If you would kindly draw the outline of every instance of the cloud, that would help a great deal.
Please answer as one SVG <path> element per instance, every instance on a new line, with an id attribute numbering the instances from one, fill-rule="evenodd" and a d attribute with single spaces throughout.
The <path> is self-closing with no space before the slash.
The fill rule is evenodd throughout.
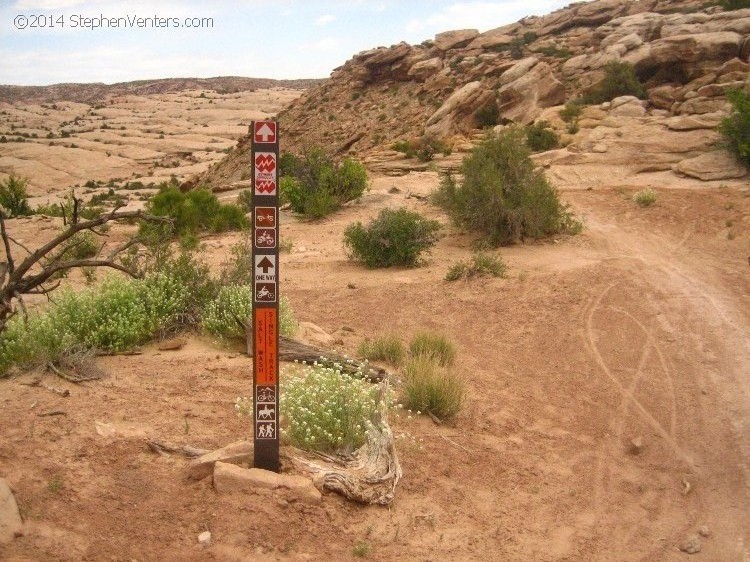
<path id="1" fill-rule="evenodd" d="M 334 21 L 337 18 L 333 15 L 329 14 L 326 14 L 319 17 L 315 20 L 315 25 L 321 25 L 319 26 L 326 25 Z"/>
<path id="2" fill-rule="evenodd" d="M 327 37 L 319 40 L 299 45 L 299 50 L 304 51 L 331 51 L 339 47 L 340 43 L 339 39 L 332 37 Z"/>
<path id="3" fill-rule="evenodd" d="M 84 0 L 18 0 L 15 5 L 14 8 L 18 10 L 55 10 L 69 8 L 77 6 L 87 2 Z"/>
<path id="4" fill-rule="evenodd" d="M 509 0 L 505 1 L 488 2 L 484 1 L 454 3 L 424 18 L 410 20 L 406 26 L 406 30 L 411 33 L 421 32 L 426 33 L 434 33 L 465 28 L 475 28 L 483 31 L 516 21 L 528 15 L 540 15 L 545 14 L 559 7 L 559 0 L 537 0 L 533 4 L 527 0 Z"/>

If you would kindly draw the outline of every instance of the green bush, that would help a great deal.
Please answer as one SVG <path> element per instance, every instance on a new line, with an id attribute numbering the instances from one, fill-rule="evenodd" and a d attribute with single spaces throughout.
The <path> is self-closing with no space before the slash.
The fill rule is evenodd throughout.
<path id="1" fill-rule="evenodd" d="M 154 215 L 170 217 L 173 221 L 171 225 L 141 224 L 141 233 L 156 230 L 164 230 L 181 236 L 207 230 L 215 232 L 221 232 L 246 228 L 249 224 L 241 208 L 237 205 L 220 203 L 215 194 L 206 188 L 200 188 L 183 193 L 177 186 L 170 184 L 162 184 L 158 193 L 153 196 L 146 205 L 147 211 Z"/>
<path id="2" fill-rule="evenodd" d="M 641 207 L 645 207 L 653 205 L 657 200 L 657 196 L 655 191 L 649 187 L 638 192 L 633 196 L 633 200 Z"/>
<path id="3" fill-rule="evenodd" d="M 244 340 L 246 336 L 244 324 L 249 320 L 252 309 L 253 285 L 228 285 L 220 288 L 215 299 L 206 306 L 203 317 L 203 327 L 210 333 L 225 340 L 239 339 Z M 279 301 L 279 334 L 285 336 L 292 336 L 298 327 L 287 298 L 282 296 Z"/>
<path id="4" fill-rule="evenodd" d="M 424 331 L 414 335 L 410 342 L 409 351 L 413 357 L 417 357 L 424 356 L 444 367 L 449 367 L 454 363 L 456 351 L 454 346 L 444 335 L 430 331 Z"/>
<path id="5" fill-rule="evenodd" d="M 497 135 L 493 135 L 473 149 L 472 153 L 464 158 L 461 168 L 463 183 L 458 185 L 453 177 L 449 175 L 444 178 L 435 196 L 435 202 L 445 209 L 457 225 L 481 232 L 492 246 L 515 243 L 526 237 L 539 238 L 562 232 L 579 232 L 581 225 L 571 215 L 561 202 L 555 189 L 549 185 L 542 171 L 538 169 L 531 160 L 523 129 L 510 126 Z"/>
<path id="6" fill-rule="evenodd" d="M 730 150 L 735 153 L 738 158 L 747 165 L 750 165 L 750 95 L 742 90 L 732 90 L 727 93 L 727 97 L 732 104 L 733 110 L 731 114 L 723 120 L 719 127 L 720 132 L 724 138 Z"/>
<path id="7" fill-rule="evenodd" d="M 517 60 L 523 58 L 524 54 L 524 50 L 525 44 L 523 37 L 516 37 L 511 40 L 509 47 L 509 51 L 512 59 Z"/>
<path id="8" fill-rule="evenodd" d="M 378 387 L 367 382 L 363 376 L 345 374 L 340 367 L 330 367 L 314 364 L 300 369 L 284 368 L 281 378 L 280 413 L 287 419 L 287 426 L 282 428 L 283 434 L 293 445 L 308 450 L 348 454 L 362 446 L 365 442 L 367 433 L 377 412 Z"/>
<path id="9" fill-rule="evenodd" d="M 369 340 L 364 340 L 359 347 L 359 355 L 367 360 L 384 361 L 396 366 L 401 364 L 405 356 L 405 349 L 401 340 L 396 335 L 387 335 L 385 336 L 380 336 L 371 341 Z"/>
<path id="10" fill-rule="evenodd" d="M 27 216 L 33 213 L 29 206 L 27 198 L 27 189 L 28 179 L 24 178 L 18 178 L 12 174 L 5 180 L 0 182 L 0 206 L 7 212 L 9 217 Z"/>
<path id="11" fill-rule="evenodd" d="M 52 306 L 44 312 L 30 314 L 27 324 L 19 317 L 13 317 L 0 337 L 0 373 L 5 372 L 10 365 L 55 360 L 72 349 L 97 349 L 109 351 L 125 351 L 144 342 L 179 322 L 189 300 L 188 290 L 177 277 L 165 274 L 155 274 L 139 280 L 125 279 L 120 277 L 108 276 L 100 286 L 79 292 L 64 290 L 58 293 Z"/>
<path id="12" fill-rule="evenodd" d="M 732 11 L 741 9 L 750 8 L 750 0 L 719 0 L 719 4 L 727 11 Z"/>
<path id="13" fill-rule="evenodd" d="M 445 277 L 446 281 L 454 281 L 462 278 L 467 279 L 484 276 L 501 277 L 505 277 L 507 272 L 507 267 L 500 256 L 478 252 L 473 255 L 471 260 L 468 264 L 462 261 L 460 261 L 451 267 Z"/>
<path id="14" fill-rule="evenodd" d="M 646 93 L 635 72 L 634 68 L 630 63 L 617 61 L 610 61 L 604 67 L 605 74 L 602 80 L 590 90 L 584 94 L 583 99 L 584 103 L 589 104 L 597 104 L 609 101 L 620 96 L 631 95 L 640 98 L 645 98 Z"/>
<path id="15" fill-rule="evenodd" d="M 430 357 L 422 355 L 410 358 L 405 369 L 403 392 L 403 402 L 407 408 L 421 412 L 429 412 L 441 420 L 450 420 L 458 414 L 465 399 L 466 393 L 465 384 L 462 378 L 455 373 L 437 365 Z"/>
<path id="16" fill-rule="evenodd" d="M 399 265 L 413 267 L 419 264 L 421 254 L 429 249 L 437 240 L 437 233 L 440 228 L 438 221 L 426 219 L 417 213 L 402 208 L 397 210 L 382 209 L 377 218 L 369 223 L 367 227 L 358 222 L 347 227 L 344 234 L 344 243 L 348 250 L 348 257 L 371 268 Z"/>
<path id="17" fill-rule="evenodd" d="M 525 126 L 526 141 L 532 152 L 544 152 L 556 148 L 559 144 L 559 136 L 550 128 L 547 121 L 542 120 L 530 125 Z"/>
<path id="18" fill-rule="evenodd" d="M 253 197 L 251 189 L 245 189 L 238 194 L 237 204 L 243 211 L 245 213 L 251 213 L 253 209 Z"/>
<path id="19" fill-rule="evenodd" d="M 567 102 L 562 110 L 560 110 L 559 114 L 562 120 L 569 124 L 570 126 L 577 125 L 583 110 L 583 105 L 579 99 L 575 99 Z"/>
<path id="20" fill-rule="evenodd" d="M 280 194 L 282 199 L 289 202 L 293 211 L 303 214 L 310 218 L 321 218 L 335 211 L 344 203 L 359 198 L 367 187 L 367 175 L 363 165 L 350 158 L 343 159 L 340 163 L 333 160 L 321 149 L 313 148 L 305 153 L 294 165 L 290 164 L 291 174 L 283 177 L 280 183 Z"/>
<path id="21" fill-rule="evenodd" d="M 446 156 L 451 154 L 451 147 L 443 141 L 430 136 L 424 136 L 419 138 L 408 140 L 401 140 L 397 141 L 391 145 L 391 149 L 403 153 L 408 158 L 417 158 L 421 161 L 426 162 L 431 161 L 436 153 L 441 153 Z"/>
<path id="22" fill-rule="evenodd" d="M 498 124 L 500 113 L 496 100 L 492 99 L 491 102 L 480 108 L 475 114 L 478 125 L 482 128 L 489 127 L 493 127 Z"/>

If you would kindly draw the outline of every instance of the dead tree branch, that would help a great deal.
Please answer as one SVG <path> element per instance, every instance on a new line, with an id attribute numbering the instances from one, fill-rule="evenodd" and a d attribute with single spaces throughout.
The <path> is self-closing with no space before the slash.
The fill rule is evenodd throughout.
<path id="1" fill-rule="evenodd" d="M 106 257 L 98 257 L 103 247 L 100 247 L 97 257 L 86 259 L 68 259 L 71 246 L 68 242 L 79 232 L 88 230 L 100 235 L 95 229 L 111 221 L 124 220 L 133 220 L 155 222 L 170 222 L 170 218 L 151 215 L 141 210 L 131 211 L 120 211 L 118 207 L 93 219 L 80 221 L 78 215 L 78 200 L 74 197 L 73 213 L 71 221 L 61 233 L 39 248 L 32 252 L 11 238 L 7 232 L 4 213 L 0 210 L 0 233 L 7 258 L 0 268 L 0 333 L 4 329 L 7 321 L 14 312 L 13 302 L 25 294 L 47 294 L 59 286 L 59 281 L 51 286 L 44 286 L 66 271 L 76 268 L 87 267 L 106 267 L 121 271 L 136 278 L 137 272 L 115 261 L 117 256 L 137 243 L 136 238 L 115 249 Z M 19 264 L 14 261 L 11 249 L 11 241 L 27 250 L 29 255 Z M 33 268 L 40 269 L 32 273 Z"/>

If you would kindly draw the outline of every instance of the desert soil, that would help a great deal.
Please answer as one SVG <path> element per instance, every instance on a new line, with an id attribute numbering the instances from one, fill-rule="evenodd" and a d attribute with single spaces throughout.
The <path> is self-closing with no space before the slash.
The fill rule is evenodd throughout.
<path id="1" fill-rule="evenodd" d="M 405 339 L 423 328 L 443 332 L 458 346 L 457 368 L 468 385 L 467 403 L 454 423 L 438 425 L 424 415 L 393 414 L 392 421 L 404 474 L 391 507 L 359 506 L 327 493 L 319 507 L 288 502 L 272 495 L 217 496 L 210 480 L 188 481 L 186 459 L 150 453 L 143 440 L 149 437 L 213 449 L 250 436 L 249 421 L 237 418 L 232 404 L 251 389 L 251 359 L 195 334 L 178 351 L 160 351 L 154 343 L 135 356 L 101 357 L 104 379 L 75 385 L 39 370 L 0 381 L 0 476 L 10 481 L 25 521 L 23 534 L 0 549 L 2 560 L 349 560 L 364 552 L 370 560 L 684 560 L 680 547 L 701 529 L 699 561 L 750 561 L 750 266 L 750 199 L 737 187 L 675 182 L 658 188 L 658 204 L 643 209 L 632 203 L 632 188 L 604 184 L 588 190 L 564 189 L 561 195 L 588 224 L 581 235 L 501 249 L 509 268 L 508 278 L 450 282 L 443 280 L 449 266 L 470 256 L 473 237 L 452 227 L 441 212 L 412 194 L 425 194 L 437 185 L 438 175 L 427 171 L 398 178 L 376 177 L 365 197 L 331 217 L 314 224 L 282 212 L 282 237 L 292 241 L 292 251 L 281 255 L 281 284 L 299 320 L 315 323 L 332 335 L 338 349 L 354 355 L 361 340 L 392 332 Z M 408 206 L 444 223 L 444 235 L 422 268 L 367 270 L 346 260 L 341 234 L 348 223 L 373 217 L 383 207 Z M 238 234 L 203 238 L 205 260 L 218 268 Z M 10 229 L 29 240 L 39 232 L 39 219 L 10 220 Z M 40 375 L 47 385 L 71 391 L 68 398 L 25 383 Z M 200 547 L 196 536 L 209 529 L 213 545 Z M 57 409 L 64 415 L 41 416 Z"/>

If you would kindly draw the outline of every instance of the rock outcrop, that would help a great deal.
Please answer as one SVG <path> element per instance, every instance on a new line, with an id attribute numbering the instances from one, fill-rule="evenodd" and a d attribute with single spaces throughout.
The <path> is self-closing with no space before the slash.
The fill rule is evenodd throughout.
<path id="1" fill-rule="evenodd" d="M 531 17 L 481 33 L 476 30 L 448 31 L 418 45 L 403 43 L 359 53 L 333 72 L 330 79 L 310 89 L 280 114 L 282 151 L 299 151 L 309 145 L 320 145 L 332 153 L 351 153 L 374 162 L 382 160 L 383 150 L 397 141 L 428 135 L 438 137 L 456 147 L 474 136 L 490 114 L 499 123 L 529 124 L 543 117 L 548 109 L 576 97 L 601 81 L 608 61 L 631 62 L 648 95 L 645 100 L 618 99 L 605 109 L 607 122 L 594 118 L 601 108 L 594 107 L 578 121 L 583 132 L 605 123 L 654 116 L 669 120 L 671 131 L 693 131 L 717 124 L 729 108 L 725 93 L 732 88 L 750 89 L 750 9 L 725 12 L 718 7 L 705 7 L 701 0 L 598 0 L 576 3 L 542 17 Z M 227 159 L 203 177 L 214 185 L 238 182 L 249 161 L 249 143 L 244 139 Z"/>

